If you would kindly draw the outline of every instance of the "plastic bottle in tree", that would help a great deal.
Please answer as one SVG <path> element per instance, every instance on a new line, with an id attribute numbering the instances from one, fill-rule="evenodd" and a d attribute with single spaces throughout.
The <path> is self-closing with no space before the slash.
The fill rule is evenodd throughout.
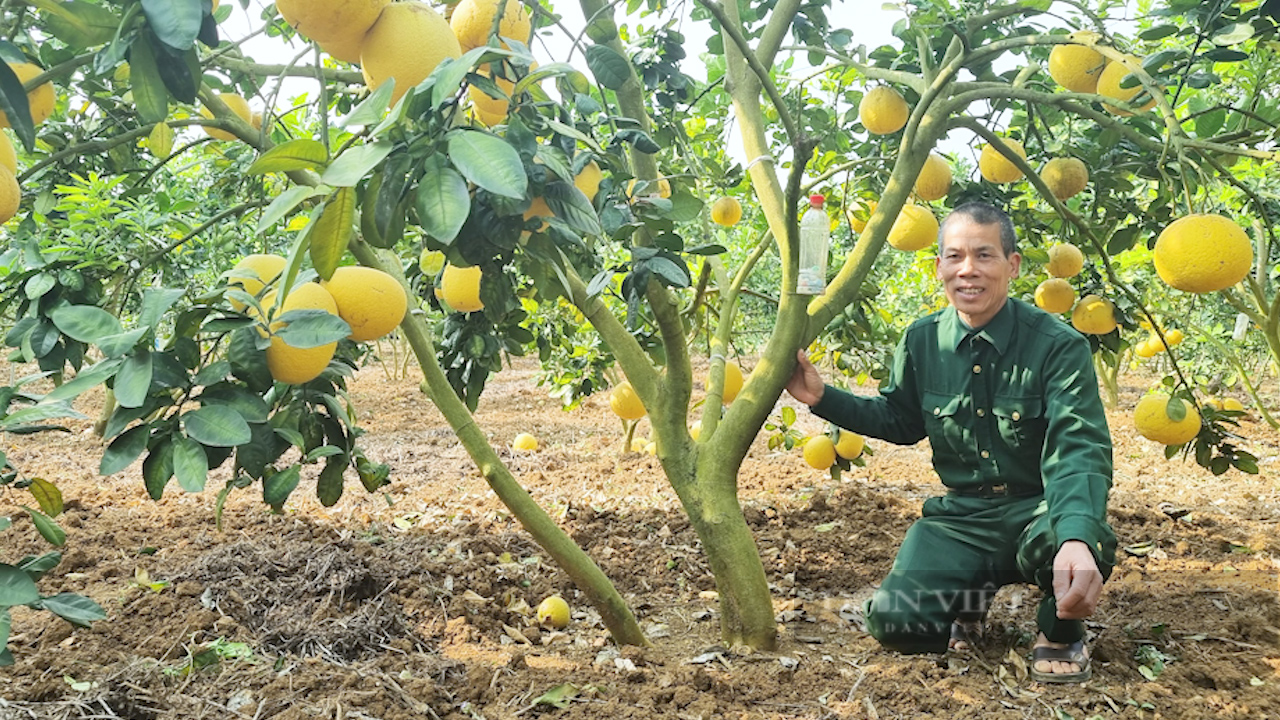
<path id="1" fill-rule="evenodd" d="M 796 293 L 804 295 L 821 295 L 825 290 L 825 285 L 830 239 L 830 224 L 824 209 L 824 196 L 815 194 L 809 197 L 810 206 L 800 222 L 800 246 L 798 279 Z"/>

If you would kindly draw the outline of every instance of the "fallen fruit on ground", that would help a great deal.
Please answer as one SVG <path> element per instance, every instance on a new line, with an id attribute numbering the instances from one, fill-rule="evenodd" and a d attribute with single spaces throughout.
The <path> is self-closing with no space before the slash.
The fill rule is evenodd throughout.
<path id="1" fill-rule="evenodd" d="M 1126 55 L 1126 62 L 1110 61 L 1100 75 L 1096 90 L 1097 94 L 1126 102 L 1133 100 L 1141 93 L 1145 93 L 1145 88 L 1140 83 L 1129 87 L 1121 87 L 1125 77 L 1134 72 L 1133 68 L 1141 67 L 1141 59 L 1131 55 Z M 1105 107 L 1114 114 L 1124 117 L 1132 115 L 1133 113 L 1115 106 L 1103 103 Z M 1139 113 L 1155 106 L 1156 102 L 1155 97 L 1150 97 L 1147 102 L 1138 109 Z"/>
<path id="2" fill-rule="evenodd" d="M 1253 267 L 1253 246 L 1244 230 L 1231 219 L 1215 214 L 1192 214 L 1174 221 L 1161 232 L 1154 247 L 1153 258 L 1156 270 L 1161 279 L 1170 286 L 1187 292 L 1202 293 L 1218 291 L 1235 285 L 1245 278 Z"/>
<path id="3" fill-rule="evenodd" d="M 943 157 L 935 153 L 931 153 L 927 159 L 914 185 L 914 191 L 919 198 L 927 203 L 946 197 L 950 190 L 952 183 L 952 176 L 951 167 Z"/>
<path id="4" fill-rule="evenodd" d="M 1049 188 L 1054 197 L 1060 200 L 1066 200 L 1087 188 L 1089 175 L 1087 166 L 1080 159 L 1069 157 L 1058 157 L 1048 161 L 1040 174 L 1041 178 Z"/>
<path id="5" fill-rule="evenodd" d="M 1086 334 L 1105 335 L 1116 328 L 1117 324 L 1114 313 L 1114 307 L 1111 302 L 1097 295 L 1089 294 L 1080 299 L 1073 310 L 1071 321 L 1073 326 L 1079 331 Z"/>
<path id="6" fill-rule="evenodd" d="M 610 406 L 614 413 L 624 420 L 638 420 L 646 415 L 646 411 L 642 402 L 629 382 L 624 381 L 611 390 L 609 398 Z"/>
<path id="7" fill-rule="evenodd" d="M 520 433 L 514 439 L 512 444 L 513 450 L 528 452 L 539 450 L 539 442 L 532 434 L 526 433 Z"/>
<path id="8" fill-rule="evenodd" d="M 891 87 L 882 85 L 873 88 L 864 95 L 859 105 L 859 113 L 860 121 L 870 134 L 880 135 L 895 133 L 905 125 L 909 116 L 909 108 L 903 96 Z"/>
<path id="9" fill-rule="evenodd" d="M 321 284 L 332 294 L 337 305 L 337 314 L 352 327 L 350 339 L 357 342 L 373 341 L 384 336 L 399 326 L 407 310 L 407 296 L 399 282 L 387 273 L 373 268 L 357 266 L 338 267 L 331 278 Z"/>
<path id="10" fill-rule="evenodd" d="M 275 381 L 293 384 L 305 383 L 320 375 L 332 359 L 337 346 L 335 342 L 311 348 L 301 348 L 293 347 L 277 336 L 272 336 L 270 345 L 266 351 L 267 366 Z M 291 310 L 318 309 L 337 315 L 337 306 L 331 294 L 317 283 L 311 282 L 296 286 L 290 291 L 281 306 L 279 316 Z M 284 326 L 283 321 L 275 321 L 271 327 L 273 332 Z"/>
<path id="11" fill-rule="evenodd" d="M 460 267 L 449 264 L 445 266 L 440 284 L 441 298 L 449 307 L 458 312 L 475 312 L 483 309 L 484 305 L 480 297 L 481 284 L 483 272 L 479 266 Z"/>
<path id="12" fill-rule="evenodd" d="M 936 241 L 939 230 L 939 222 L 928 207 L 912 203 L 908 203 L 903 206 L 888 235 L 887 241 L 894 248 L 904 251 L 916 251 L 929 247 Z"/>
<path id="13" fill-rule="evenodd" d="M 554 629 L 564 629 L 570 623 L 570 609 L 567 602 L 561 597 L 557 595 L 546 597 L 538 606 L 536 612 L 537 624 Z"/>
<path id="14" fill-rule="evenodd" d="M 838 456 L 845 459 L 851 460 L 855 459 L 861 455 L 865 447 L 865 438 L 859 434 L 854 432 L 842 429 L 839 433 L 839 438 L 835 445 L 835 451 Z"/>
<path id="15" fill-rule="evenodd" d="M 265 285 L 273 284 L 284 271 L 287 265 L 287 260 L 281 256 L 270 254 L 251 254 L 241 259 L 228 274 L 228 287 L 238 287 L 250 295 L 257 297 Z M 237 311 L 243 312 L 246 308 L 246 304 L 233 298 L 228 298 L 231 307 Z"/>
<path id="16" fill-rule="evenodd" d="M 1201 418 L 1194 405 L 1184 399 L 1175 399 L 1174 403 L 1181 403 L 1185 411 L 1184 417 L 1178 421 L 1172 418 L 1168 411 L 1171 396 L 1161 393 L 1154 393 L 1143 397 L 1136 406 L 1134 414 L 1134 426 L 1143 437 L 1167 445 L 1181 445 L 1195 438 L 1201 427 Z"/>
<path id="17" fill-rule="evenodd" d="M 1048 253 L 1049 258 L 1045 268 L 1050 275 L 1056 278 L 1066 278 L 1075 277 L 1083 270 L 1084 258 L 1082 251 L 1072 243 L 1059 243 L 1049 248 Z"/>
<path id="18" fill-rule="evenodd" d="M 979 160 L 979 168 L 981 176 L 989 182 L 996 184 L 1003 184 L 1015 182 L 1023 177 L 1023 172 L 1018 167 L 991 144 L 986 144 L 982 149 Z M 1025 160 L 1027 156 L 1022 144 L 1016 140 L 1006 138 L 1002 141 L 1012 151 Z"/>
<path id="19" fill-rule="evenodd" d="M 365 36 L 361 48 L 361 70 L 367 86 L 373 91 L 388 80 L 394 78 L 395 85 L 389 102 L 393 107 L 408 90 L 418 85 L 446 58 L 458 58 L 462 52 L 457 39 L 446 20 L 430 6 L 422 2 L 410 1 L 392 3 L 386 7 Z"/>
<path id="20" fill-rule="evenodd" d="M 1107 63 L 1107 59 L 1091 47 L 1073 44 L 1061 44 L 1055 46 L 1050 53 L 1048 64 L 1048 73 L 1061 86 L 1069 91 L 1083 93 L 1096 93 L 1099 79 Z"/>
<path id="21" fill-rule="evenodd" d="M 835 462 L 836 454 L 835 443 L 826 435 L 818 435 L 809 438 L 803 445 L 803 456 L 806 463 L 815 469 L 826 470 Z"/>
<path id="22" fill-rule="evenodd" d="M 1047 279 L 1039 284 L 1034 293 L 1034 301 L 1036 305 L 1047 312 L 1058 314 L 1070 311 L 1076 305 L 1076 293 L 1073 287 L 1064 279 L 1055 277 Z"/>
<path id="23" fill-rule="evenodd" d="M 740 203 L 736 198 L 730 197 L 721 197 L 712 205 L 711 216 L 713 222 L 726 227 L 731 227 L 737 224 L 741 218 L 742 214 L 742 208 Z"/>

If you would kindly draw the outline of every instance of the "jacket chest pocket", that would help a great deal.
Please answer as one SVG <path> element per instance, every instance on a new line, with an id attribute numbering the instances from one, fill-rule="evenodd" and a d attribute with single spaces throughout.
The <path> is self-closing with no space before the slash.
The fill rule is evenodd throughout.
<path id="1" fill-rule="evenodd" d="M 1004 441 L 1015 446 L 1021 446 L 1042 441 L 1047 426 L 1042 398 L 1031 396 L 1003 396 L 997 395 L 994 400 L 992 412 L 996 418 L 1000 434 Z"/>
<path id="2" fill-rule="evenodd" d="M 922 397 L 926 431 L 932 444 L 936 447 L 945 447 L 962 454 L 967 452 L 974 446 L 972 430 L 966 421 L 967 412 L 962 412 L 964 396 L 960 396 L 933 392 L 925 392 Z"/>

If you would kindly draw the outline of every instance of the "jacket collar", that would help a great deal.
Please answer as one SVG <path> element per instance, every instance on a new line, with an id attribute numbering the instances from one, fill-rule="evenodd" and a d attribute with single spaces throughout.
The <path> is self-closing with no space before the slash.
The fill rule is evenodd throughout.
<path id="1" fill-rule="evenodd" d="M 943 311 L 939 321 L 939 329 L 941 345 L 956 350 L 969 337 L 982 337 L 1003 356 L 1011 344 L 1016 324 L 1017 300 L 1011 297 L 990 321 L 982 328 L 974 329 L 967 326 L 959 317 L 954 307 L 949 307 Z"/>

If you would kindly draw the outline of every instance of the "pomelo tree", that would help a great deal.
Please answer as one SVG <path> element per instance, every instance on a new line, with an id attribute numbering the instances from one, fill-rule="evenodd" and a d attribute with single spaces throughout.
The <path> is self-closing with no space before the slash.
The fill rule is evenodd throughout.
<path id="1" fill-rule="evenodd" d="M 396 8 L 426 35 L 360 47 L 365 76 L 346 66 L 360 40 L 326 33 L 288 64 L 259 64 L 219 37 L 218 21 L 233 10 L 204 0 L 49 1 L 6 13 L 5 61 L 36 60 L 47 70 L 25 84 L 58 90 L 52 122 L 36 126 L 19 76 L 0 64 L 0 104 L 23 148 L 25 200 L 6 259 L 15 315 L 6 339 L 18 359 L 79 372 L 45 399 L 56 404 L 104 382 L 113 393 L 102 472 L 118 472 L 140 456 L 146 489 L 157 498 L 175 477 L 185 491 L 203 490 L 210 469 L 231 461 L 235 474 L 219 495 L 254 485 L 279 509 L 314 464 L 320 501 L 336 503 L 350 474 L 371 491 L 386 483 L 390 469 L 363 455 L 344 383 L 360 354 L 349 325 L 318 309 L 273 316 L 268 296 L 227 288 L 219 277 L 241 253 L 288 245 L 278 294 L 353 261 L 389 273 L 414 300 L 400 327 L 423 371 L 424 387 L 499 498 L 592 602 L 619 643 L 647 642 L 625 602 L 601 571 L 536 504 L 492 447 L 471 413 L 502 355 L 574 341 L 573 332 L 536 336 L 529 326 L 568 304 L 589 324 L 645 408 L 664 472 L 698 534 L 718 588 L 725 641 L 770 649 L 776 633 L 768 581 L 737 490 L 737 470 L 775 407 L 800 349 L 814 342 L 845 355 L 860 345 L 886 350 L 908 315 L 900 305 L 869 319 L 888 268 L 928 274 L 927 249 L 945 208 L 978 197 L 1009 207 L 1033 262 L 1049 261 L 1049 245 L 1069 241 L 1084 250 L 1072 289 L 1110 302 L 1115 314 L 1090 337 L 1115 363 L 1141 317 L 1162 328 L 1139 289 L 1161 282 L 1150 272 L 1126 272 L 1120 259 L 1183 215 L 1218 212 L 1259 230 L 1250 249 L 1248 289 L 1259 319 L 1273 317 L 1271 209 L 1261 192 L 1279 108 L 1267 82 L 1276 22 L 1259 3 L 1152 1 L 1136 27 L 1112 21 L 1117 3 L 904 3 L 893 43 L 868 49 L 826 3 L 630 3 L 626 17 L 614 3 L 580 0 L 585 27 L 566 29 L 548 5 L 508 24 L 496 7 L 521 15 L 516 0 L 489 2 L 488 45 L 462 44 L 420 4 Z M 45 242 L 67 179 L 86 167 L 116 179 L 116 200 L 154 197 L 159 179 L 182 186 L 188 220 L 162 260 L 203 283 L 195 289 L 149 264 L 110 304 L 47 261 L 63 250 Z M 838 212 L 835 261 L 824 295 L 797 294 L 800 213 L 809 191 L 824 192 Z M 749 296 L 773 303 L 754 369 L 726 404 L 725 362 Z M 1206 411 L 1208 421 L 1184 447 L 1214 471 L 1257 468 L 1224 426 L 1233 416 Z M 265 357 L 272 338 L 304 350 L 339 342 L 336 359 L 314 380 L 287 384 L 272 376 Z M 268 99 L 261 123 L 228 96 L 264 95 L 282 77 L 311 77 L 312 90 L 291 109 Z M 282 42 L 307 29 L 306 7 L 338 9 L 337 0 L 262 10 L 259 26 Z M 705 81 L 686 75 L 679 20 L 708 28 Z M 712 361 L 704 402 L 696 404 L 692 330 L 701 325 Z M 1180 423 L 1195 389 L 1174 363 L 1166 414 Z M 562 56 L 538 65 L 529 50 L 531 29 L 570 39 Z M 725 231 L 713 223 L 711 200 L 737 197 L 747 219 Z M 1087 193 L 1073 194 L 1079 167 L 1038 174 L 1040 164 L 1063 156 L 1084 161 Z M 458 46 L 432 68 L 396 48 Z M 979 177 L 942 182 L 940 166 L 965 167 L 983 146 Z M 478 292 L 449 286 L 450 268 L 479 267 Z M 229 133 L 234 141 L 187 140 L 197 124 Z M 972 138 L 973 156 L 941 158 L 956 138 Z M 238 200 L 211 212 L 197 200 L 220 195 Z M 1037 283 L 1028 276 L 1015 290 L 1030 297 Z M 449 265 L 427 269 L 436 251 Z"/>

